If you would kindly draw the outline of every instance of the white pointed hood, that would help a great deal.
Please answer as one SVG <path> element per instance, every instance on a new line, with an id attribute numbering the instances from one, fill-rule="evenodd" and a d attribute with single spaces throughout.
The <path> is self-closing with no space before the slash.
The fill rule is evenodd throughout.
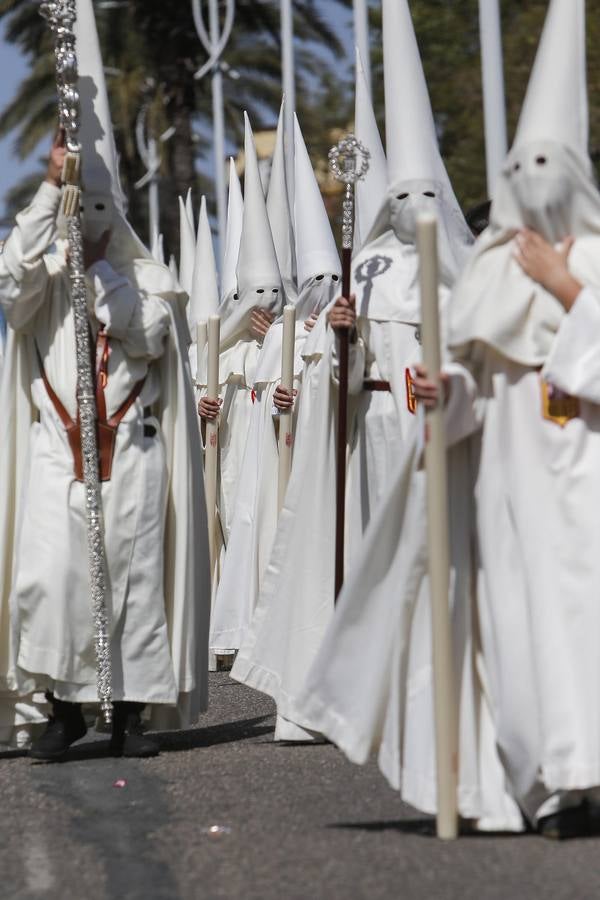
<path id="1" fill-rule="evenodd" d="M 244 206 L 241 187 L 234 160 L 230 157 L 229 176 L 229 185 L 227 219 L 225 245 L 223 261 L 221 300 L 223 302 L 237 292 L 237 266 L 242 230 L 243 210 Z"/>
<path id="2" fill-rule="evenodd" d="M 194 215 L 193 207 L 192 192 L 191 186 L 187 192 L 185 202 L 185 208 L 188 219 L 193 231 L 194 235 L 196 234 Z"/>
<path id="3" fill-rule="evenodd" d="M 156 261 L 162 265 L 165 265 L 164 246 L 164 237 L 162 233 L 157 233 L 154 237 L 151 250 L 152 256 Z"/>
<path id="4" fill-rule="evenodd" d="M 383 30 L 388 182 L 385 199 L 364 246 L 353 260 L 353 289 L 356 294 L 359 315 L 381 321 L 421 322 L 421 303 L 419 281 L 419 260 L 416 248 L 416 230 L 418 217 L 424 213 L 434 214 L 438 222 L 438 245 L 440 265 L 440 283 L 448 287 L 453 285 L 467 258 L 473 239 L 455 196 L 439 150 L 433 115 L 415 34 L 407 0 L 383 0 Z"/>
<path id="5" fill-rule="evenodd" d="M 222 306 L 221 350 L 231 347 L 238 341 L 254 340 L 250 331 L 250 319 L 252 308 L 264 308 L 277 316 L 281 311 L 283 300 L 283 290 L 263 192 L 254 140 L 248 117 L 245 112 L 245 165 L 242 228 L 236 272 L 237 278 L 237 299 L 225 300 Z"/>
<path id="6" fill-rule="evenodd" d="M 194 227 L 189 217 L 185 202 L 179 196 L 179 232 L 180 242 L 179 269 L 179 277 L 181 286 L 186 293 L 190 296 L 191 292 L 194 262 L 195 244 L 195 238 Z"/>
<path id="7" fill-rule="evenodd" d="M 173 279 L 174 283 L 180 287 L 179 282 L 179 276 L 177 264 L 175 257 L 172 253 L 169 258 L 168 267 L 169 271 Z"/>
<path id="8" fill-rule="evenodd" d="M 297 289 L 295 281 L 296 272 L 295 243 L 294 233 L 289 203 L 289 194 L 286 173 L 284 138 L 284 98 L 281 105 L 278 122 L 275 147 L 272 161 L 270 178 L 267 196 L 267 210 L 285 295 L 286 302 L 294 302 L 297 296 Z"/>
<path id="9" fill-rule="evenodd" d="M 206 198 L 202 196 L 200 209 L 191 293 L 189 311 L 189 322 L 192 335 L 195 337 L 195 328 L 199 322 L 208 320 L 209 316 L 217 314 L 219 301 L 217 274 L 212 235 L 207 211 Z"/>
<path id="10" fill-rule="evenodd" d="M 587 150 L 588 123 L 586 82 L 585 17 L 584 0 L 551 0 L 526 96 L 514 144 L 499 176 L 490 214 L 490 227 L 479 237 L 474 254 L 456 287 L 453 303 L 449 342 L 460 357 L 468 357 L 477 343 L 486 344 L 513 361 L 529 366 L 542 366 L 550 352 L 564 314 L 558 302 L 524 274 L 514 258 L 514 237 L 523 226 L 531 227 L 552 243 L 562 242 L 568 235 L 577 238 L 569 257 L 569 267 L 582 283 L 600 287 L 600 199 Z"/>
<path id="11" fill-rule="evenodd" d="M 545 140 L 566 145 L 582 156 L 587 163 L 589 122 L 586 67 L 585 0 L 551 0 L 523 105 L 513 146 L 517 148 L 533 141 Z"/>
<path id="12" fill-rule="evenodd" d="M 82 222 L 84 229 L 103 220 L 112 233 L 105 257 L 116 272 L 126 277 L 140 296 L 150 295 L 160 298 L 169 311 L 169 330 L 164 342 L 161 358 L 153 362 L 152 367 L 161 389 L 153 404 L 168 474 L 166 481 L 168 492 L 164 529 L 164 604 L 173 670 L 179 692 L 181 719 L 173 713 L 169 727 L 179 727 L 197 720 L 200 709 L 205 704 L 209 605 L 196 599 L 210 596 L 206 515 L 200 460 L 201 451 L 195 406 L 187 359 L 187 326 L 180 312 L 182 297 L 178 293 L 169 270 L 154 260 L 125 218 L 126 205 L 119 181 L 116 151 L 92 0 L 77 0 L 75 29 L 81 106 Z M 0 584 L 12 583 L 0 560 Z M 3 446 L 0 457 L 13 472 L 14 466 Z M 0 521 L 8 522 L 4 509 L 0 509 Z M 158 706 L 153 710 L 158 713 L 166 708 Z"/>
<path id="13" fill-rule="evenodd" d="M 442 185 L 448 201 L 457 204 L 439 149 L 435 124 L 426 82 L 411 16 L 407 0 L 383 0 L 383 39 L 386 137 L 387 141 L 388 184 L 392 185 L 405 180 L 428 180 L 435 181 Z"/>
<path id="14" fill-rule="evenodd" d="M 371 97 L 358 47 L 356 47 L 355 118 L 354 132 L 356 137 L 370 153 L 369 168 L 366 176 L 356 183 L 356 196 L 354 242 L 355 253 L 363 246 L 369 234 L 386 195 L 387 185 L 387 162 L 379 130 L 374 113 Z"/>
<path id="15" fill-rule="evenodd" d="M 274 244 L 269 222 L 252 130 L 248 116 L 244 112 L 245 134 L 245 143 L 244 204 L 241 239 L 237 267 L 237 279 L 240 298 L 249 292 L 275 290 L 280 293 L 280 276 Z"/>
<path id="16" fill-rule="evenodd" d="M 126 218 L 126 201 L 121 187 L 118 169 L 118 156 L 115 143 L 103 65 L 93 7 L 91 0 L 77 0 L 77 15 L 74 28 L 78 61 L 78 89 L 81 107 L 79 137 L 82 163 L 82 225 L 84 233 L 97 240 L 104 230 L 110 229 L 112 235 L 106 255 L 114 268 L 124 274 L 128 273 L 133 259 L 150 259 L 151 254 L 133 230 Z"/>
<path id="17" fill-rule="evenodd" d="M 312 278 L 321 274 L 341 274 L 340 259 L 329 220 L 297 117 L 294 117 L 295 177 L 295 211 L 296 253 L 299 291 Z"/>
<path id="18" fill-rule="evenodd" d="M 464 263 L 465 252 L 472 242 L 471 235 L 457 200 L 440 153 L 433 114 L 412 20 L 407 0 L 383 0 L 383 28 L 385 111 L 388 173 L 388 197 L 393 201 L 408 192 L 408 203 L 403 204 L 406 210 L 398 209 L 401 240 L 415 241 L 416 217 L 422 212 L 435 212 L 439 222 L 441 262 L 449 280 L 454 278 Z"/>
<path id="19" fill-rule="evenodd" d="M 124 215 L 126 207 L 126 201 L 121 187 L 118 170 L 118 157 L 114 136 L 102 61 L 94 13 L 91 0 L 77 0 L 77 15 L 74 27 L 79 77 L 78 87 L 81 107 L 79 138 L 82 149 L 82 180 L 84 192 L 91 192 L 112 196 L 117 211 Z"/>

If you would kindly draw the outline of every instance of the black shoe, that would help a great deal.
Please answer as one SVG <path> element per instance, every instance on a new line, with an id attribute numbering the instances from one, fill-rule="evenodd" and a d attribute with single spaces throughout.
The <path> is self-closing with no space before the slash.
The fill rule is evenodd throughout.
<path id="1" fill-rule="evenodd" d="M 110 750 L 112 754 L 118 756 L 143 758 L 159 755 L 160 749 L 158 743 L 145 735 L 140 715 L 145 705 L 131 702 L 113 702 L 113 726 Z"/>
<path id="2" fill-rule="evenodd" d="M 45 731 L 38 740 L 34 742 L 29 752 L 29 756 L 34 759 L 51 761 L 61 759 L 74 742 L 85 736 L 87 729 L 80 704 L 57 700 L 50 694 L 46 695 L 53 708 L 53 713 L 50 717 Z"/>
<path id="3" fill-rule="evenodd" d="M 538 834 L 544 838 L 556 840 L 565 840 L 589 836 L 594 833 L 593 825 L 588 802 L 585 798 L 578 806 L 570 807 L 548 816 L 542 817 L 539 821 L 537 827 Z"/>

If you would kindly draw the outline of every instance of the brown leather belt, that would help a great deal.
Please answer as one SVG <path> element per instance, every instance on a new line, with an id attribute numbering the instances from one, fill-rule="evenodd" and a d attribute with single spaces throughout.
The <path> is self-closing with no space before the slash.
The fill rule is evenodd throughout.
<path id="1" fill-rule="evenodd" d="M 369 391 L 391 392 L 391 386 L 389 381 L 381 380 L 365 380 L 363 383 L 363 389 Z"/>
<path id="2" fill-rule="evenodd" d="M 106 403 L 104 390 L 108 382 L 108 365 L 109 351 L 108 336 L 103 332 L 99 332 L 96 344 L 96 399 L 98 418 L 97 431 L 100 481 L 110 481 L 117 429 L 120 423 L 141 392 L 145 382 L 145 377 L 137 382 L 129 395 L 111 418 L 107 419 Z M 74 462 L 74 474 L 77 481 L 83 482 L 83 461 L 82 457 L 79 409 L 76 423 L 72 419 L 50 384 L 44 369 L 41 355 L 36 342 L 36 351 L 41 376 L 49 398 L 66 431 Z"/>

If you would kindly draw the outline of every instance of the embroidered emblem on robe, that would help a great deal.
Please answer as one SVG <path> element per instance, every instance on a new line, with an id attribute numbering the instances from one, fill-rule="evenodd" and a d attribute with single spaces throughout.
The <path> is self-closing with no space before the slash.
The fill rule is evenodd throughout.
<path id="1" fill-rule="evenodd" d="M 406 367 L 405 373 L 406 389 L 407 405 L 408 411 L 412 414 L 416 414 L 417 404 L 417 399 L 414 392 L 414 381 L 412 377 L 410 369 Z"/>

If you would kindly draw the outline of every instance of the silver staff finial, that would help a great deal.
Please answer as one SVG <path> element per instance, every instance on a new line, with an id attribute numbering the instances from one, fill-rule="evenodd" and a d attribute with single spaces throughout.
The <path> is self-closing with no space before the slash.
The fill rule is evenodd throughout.
<path id="1" fill-rule="evenodd" d="M 337 143 L 329 152 L 329 165 L 335 179 L 345 184 L 345 197 L 343 203 L 342 234 L 342 243 L 343 249 L 351 249 L 353 242 L 354 216 L 354 184 L 366 176 L 369 168 L 370 152 L 353 134 L 348 134 Z"/>

